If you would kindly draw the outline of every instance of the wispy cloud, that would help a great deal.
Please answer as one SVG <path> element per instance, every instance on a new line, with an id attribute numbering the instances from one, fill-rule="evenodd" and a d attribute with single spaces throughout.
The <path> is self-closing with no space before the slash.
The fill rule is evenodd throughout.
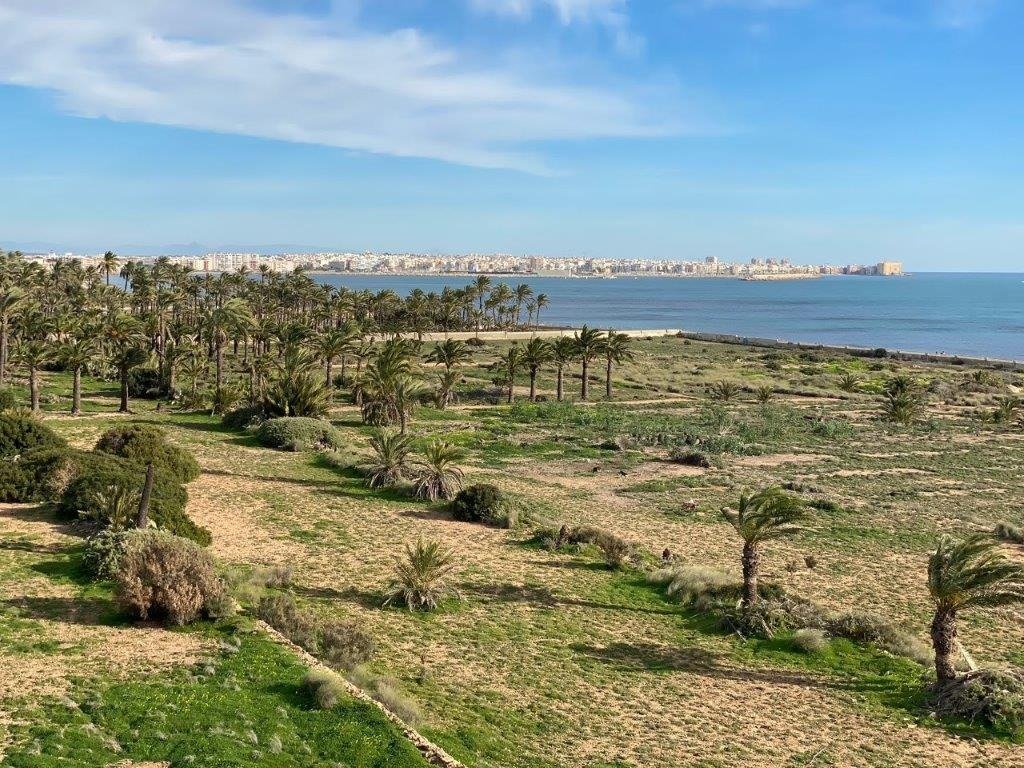
<path id="1" fill-rule="evenodd" d="M 469 0 L 471 7 L 480 12 L 524 20 L 533 18 L 540 10 L 548 10 L 556 16 L 560 23 L 567 26 L 578 23 L 601 25 L 609 31 L 619 53 L 635 54 L 641 51 L 645 44 L 643 37 L 632 30 L 630 25 L 626 0 Z"/>
<path id="2" fill-rule="evenodd" d="M 0 0 L 0 29 L 4 30 L 4 54 L 0 58 L 0 82 L 53 91 L 61 108 L 76 115 L 168 125 L 339 147 L 373 153 L 438 159 L 467 165 L 546 172 L 546 161 L 528 148 L 536 142 L 614 137 L 651 137 L 705 129 L 664 107 L 675 99 L 627 84 L 581 83 L 557 76 L 557 61 L 538 72 L 518 57 L 495 55 L 496 64 L 471 60 L 458 49 L 409 28 L 385 32 L 362 30 L 350 15 L 346 18 L 272 14 L 236 0 L 153 0 L 113 4 L 104 0 Z M 617 3 L 554 0 L 561 18 L 573 20 L 589 6 L 610 12 Z"/>

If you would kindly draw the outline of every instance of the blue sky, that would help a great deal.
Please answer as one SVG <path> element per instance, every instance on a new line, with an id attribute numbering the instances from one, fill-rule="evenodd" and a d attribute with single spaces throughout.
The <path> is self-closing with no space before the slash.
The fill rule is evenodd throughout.
<path id="1" fill-rule="evenodd" d="M 680 259 L 778 257 L 813 263 L 901 259 L 912 269 L 1020 270 L 1024 264 L 1024 52 L 1024 3 L 1008 0 L 341 0 L 139 0 L 0 0 L 5 53 L 0 59 L 0 246 L 150 252 L 193 247 L 307 247 L 454 252 L 476 251 Z"/>

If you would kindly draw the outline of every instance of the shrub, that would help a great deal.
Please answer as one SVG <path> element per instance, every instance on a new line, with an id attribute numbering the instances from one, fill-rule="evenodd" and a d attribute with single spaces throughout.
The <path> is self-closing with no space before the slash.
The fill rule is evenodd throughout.
<path id="1" fill-rule="evenodd" d="M 345 621 L 324 622 L 320 632 L 320 653 L 323 659 L 336 668 L 350 670 L 361 664 L 368 662 L 373 656 L 376 646 L 372 637 L 359 622 L 349 620 Z"/>
<path id="2" fill-rule="evenodd" d="M 722 607 L 721 616 L 723 625 L 741 635 L 765 638 L 773 638 L 778 632 L 808 628 L 814 628 L 822 622 L 821 610 L 810 601 L 782 594 L 765 599 L 761 599 L 751 606 L 741 606 L 735 603 Z"/>
<path id="3" fill-rule="evenodd" d="M 125 551 L 132 533 L 124 530 L 106 529 L 88 538 L 85 544 L 82 561 L 84 570 L 94 579 L 103 580 L 114 578 L 119 568 L 120 562 Z"/>
<path id="4" fill-rule="evenodd" d="M 180 482 L 187 483 L 200 475 L 200 468 L 193 456 L 186 450 L 168 442 L 166 432 L 158 427 L 138 424 L 129 424 L 115 427 L 102 434 L 95 447 L 95 451 L 119 456 L 142 465 L 152 463 L 158 475 L 169 475 Z"/>
<path id="5" fill-rule="evenodd" d="M 708 393 L 711 398 L 723 402 L 730 402 L 740 395 L 741 388 L 734 382 L 724 380 L 712 383 L 708 388 Z"/>
<path id="6" fill-rule="evenodd" d="M 87 517 L 104 523 L 108 522 L 101 499 L 113 488 L 134 489 L 141 490 L 145 481 L 146 468 L 111 454 L 82 452 L 70 452 L 70 462 L 66 469 L 74 475 L 57 501 L 57 513 L 65 519 Z M 149 518 L 157 527 L 169 533 L 184 537 L 207 546 L 211 540 L 209 532 L 195 524 L 185 513 L 187 493 L 184 487 L 172 477 L 156 472 L 151 500 Z"/>
<path id="7" fill-rule="evenodd" d="M 807 628 L 797 629 L 792 638 L 794 646 L 804 653 L 812 654 L 819 653 L 827 647 L 828 641 L 826 634 L 821 629 Z"/>
<path id="8" fill-rule="evenodd" d="M 456 520 L 471 522 L 481 522 L 491 524 L 501 523 L 505 517 L 504 505 L 505 499 L 504 495 L 498 487 L 492 484 L 474 484 L 463 489 L 457 494 L 451 504 L 451 513 Z"/>
<path id="9" fill-rule="evenodd" d="M 6 387 L 1 389 L 0 390 L 0 412 L 4 412 L 12 410 L 17 407 L 17 398 L 16 393 L 11 389 Z"/>
<path id="10" fill-rule="evenodd" d="M 257 425 L 268 418 L 268 414 L 263 406 L 242 406 L 229 411 L 223 415 L 221 421 L 222 425 L 228 428 L 242 430 Z"/>
<path id="11" fill-rule="evenodd" d="M 151 368 L 137 367 L 131 369 L 128 374 L 128 394 L 134 398 L 158 398 L 167 394 L 167 390 L 163 385 L 162 379 L 158 370 Z"/>
<path id="12" fill-rule="evenodd" d="M 41 448 L 63 447 L 67 443 L 36 417 L 24 412 L 0 412 L 0 458 L 14 458 L 32 449 Z"/>
<path id="13" fill-rule="evenodd" d="M 394 600 L 403 601 L 409 610 L 433 610 L 446 598 L 459 596 L 458 591 L 448 583 L 455 566 L 454 555 L 437 541 L 424 542 L 421 538 L 415 546 L 406 545 L 404 555 L 395 557 L 394 575 L 385 602 L 385 606 Z"/>
<path id="14" fill-rule="evenodd" d="M 1024 530 L 1014 524 L 1006 522 L 998 522 L 994 529 L 994 535 L 999 539 L 1013 543 L 1020 544 L 1024 544 Z"/>
<path id="15" fill-rule="evenodd" d="M 352 671 L 347 677 L 357 686 L 408 725 L 414 727 L 422 718 L 422 713 L 418 705 L 402 691 L 397 680 L 391 677 L 380 676 L 360 667 Z"/>
<path id="16" fill-rule="evenodd" d="M 871 645 L 895 655 L 906 657 L 925 665 L 931 663 L 931 650 L 928 644 L 879 615 L 869 612 L 853 611 L 828 618 L 823 627 L 833 636 L 846 638 L 858 643 Z"/>
<path id="17" fill-rule="evenodd" d="M 610 568 L 617 569 L 621 568 L 631 556 L 633 549 L 629 543 L 620 537 L 609 532 L 602 532 L 595 543 L 599 548 L 606 563 Z"/>
<path id="18" fill-rule="evenodd" d="M 289 451 L 330 450 L 340 447 L 341 443 L 340 435 L 330 423 L 324 420 L 310 417 L 276 417 L 261 423 L 256 432 L 257 439 L 265 446 Z"/>
<path id="19" fill-rule="evenodd" d="M 313 669 L 308 671 L 303 680 L 303 686 L 312 696 L 317 707 L 321 709 L 332 709 L 349 696 L 348 691 L 342 678 L 335 673 L 321 669 Z"/>
<path id="20" fill-rule="evenodd" d="M 394 430 L 377 429 L 370 439 L 370 445 L 374 453 L 373 461 L 363 469 L 366 485 L 371 488 L 385 488 L 397 485 L 408 473 L 407 459 L 411 449 L 411 438 Z"/>
<path id="21" fill-rule="evenodd" d="M 943 683 L 937 683 L 933 689 L 933 704 L 938 715 L 960 719 L 973 723 L 979 722 L 1004 732 L 1018 732 L 1024 725 L 1024 674 L 1017 670 L 982 669 L 964 674 Z"/>
<path id="22" fill-rule="evenodd" d="M 224 590 L 210 556 L 193 542 L 165 532 L 147 530 L 134 532 L 123 553 L 115 576 L 117 596 L 123 606 L 141 619 L 160 618 L 173 625 L 181 625 L 192 622 L 208 611 L 210 604 L 220 600 Z"/>
<path id="23" fill-rule="evenodd" d="M 673 569 L 668 569 L 662 577 L 666 585 L 666 593 L 677 598 L 685 605 L 692 605 L 705 610 L 713 601 L 723 598 L 734 601 L 739 595 L 743 584 L 729 573 L 711 567 L 686 565 Z"/>
<path id="24" fill-rule="evenodd" d="M 670 460 L 676 463 L 691 466 L 710 469 L 714 466 L 713 462 L 710 456 L 705 452 L 684 446 L 680 446 L 672 449 L 669 456 Z"/>
<path id="25" fill-rule="evenodd" d="M 312 652 L 316 652 L 319 624 L 316 615 L 299 609 L 293 596 L 289 594 L 272 594 L 261 599 L 256 609 L 256 615 L 298 645 Z"/>

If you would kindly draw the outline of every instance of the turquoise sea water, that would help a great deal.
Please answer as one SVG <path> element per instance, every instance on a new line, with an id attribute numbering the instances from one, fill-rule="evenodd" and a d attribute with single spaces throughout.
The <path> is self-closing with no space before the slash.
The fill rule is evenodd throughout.
<path id="1" fill-rule="evenodd" d="M 1024 274 L 962 273 L 923 273 L 897 278 L 840 276 L 798 281 L 748 282 L 732 279 L 638 278 L 574 279 L 521 276 L 493 277 L 494 282 L 527 283 L 552 301 L 541 317 L 544 324 L 577 325 L 584 323 L 607 328 L 673 328 L 820 343 L 1006 358 L 1024 360 Z M 446 285 L 461 287 L 470 282 L 468 277 L 320 275 L 315 278 L 331 285 L 376 291 L 389 288 L 403 295 L 415 288 L 437 292 Z"/>

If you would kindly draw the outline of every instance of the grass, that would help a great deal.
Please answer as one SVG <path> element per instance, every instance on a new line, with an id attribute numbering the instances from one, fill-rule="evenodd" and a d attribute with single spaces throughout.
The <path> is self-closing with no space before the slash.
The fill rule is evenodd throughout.
<path id="1" fill-rule="evenodd" d="M 155 410 L 152 401 L 133 401 L 134 416 L 118 416 L 110 384 L 86 380 L 88 416 L 47 420 L 76 445 L 89 448 L 103 429 L 126 418 L 166 426 L 175 442 L 194 451 L 205 472 L 189 489 L 193 510 L 213 526 L 216 556 L 238 568 L 293 563 L 296 596 L 321 616 L 363 620 L 379 645 L 371 670 L 394 677 L 424 711 L 423 732 L 472 768 L 581 768 L 585 766 L 929 764 L 968 760 L 954 734 L 975 737 L 991 765 L 1013 765 L 999 734 L 933 722 L 921 704 L 920 667 L 841 640 L 817 653 L 802 653 L 789 638 L 744 642 L 667 600 L 635 571 L 611 572 L 593 549 L 556 553 L 516 543 L 529 537 L 529 530 L 508 531 L 452 521 L 441 509 L 392 492 L 368 490 L 348 465 L 366 452 L 367 432 L 353 407 L 339 400 L 330 417 L 349 443 L 337 457 L 269 451 L 208 415 Z M 467 449 L 467 482 L 495 482 L 546 522 L 596 525 L 627 538 L 653 558 L 667 548 L 680 559 L 738 572 L 738 543 L 718 512 L 744 489 L 789 482 L 818 507 L 809 533 L 765 547 L 763 568 L 772 579 L 836 611 L 853 604 L 925 633 L 929 619 L 923 564 L 937 534 L 991 529 L 1024 505 L 1018 473 L 1024 458 L 1019 432 L 978 426 L 973 399 L 998 395 L 964 391 L 929 404 L 932 428 L 893 429 L 879 421 L 873 388 L 898 369 L 952 386 L 965 372 L 948 367 L 658 339 L 636 342 L 637 361 L 618 368 L 613 402 L 528 404 L 520 395 L 516 404 L 414 410 L 411 428 L 418 449 L 438 436 Z M 118 738 L 127 756 L 140 760 L 175 746 L 175 761 L 209 749 L 223 765 L 244 764 L 256 750 L 266 765 L 361 765 L 334 738 L 330 717 L 312 710 L 287 655 L 246 635 L 240 652 L 218 660 L 213 675 L 171 665 L 144 679 L 139 658 L 121 676 L 110 670 L 76 680 L 72 694 L 82 711 L 68 710 L 54 696 L 31 695 L 20 702 L 16 742 L 74 737 L 86 766 L 114 762 L 89 723 Z M 443 540 L 457 552 L 462 601 L 428 617 L 379 607 L 394 553 L 420 536 Z M 58 601 L 52 614 L 35 618 L 7 608 L 0 620 L 0 663 L 96 661 L 103 645 L 61 613 Z M 73 541 L 58 552 L 0 547 L 0 575 L 6 595 L 62 591 L 110 607 L 109 595 L 80 582 Z M 985 664 L 1020 663 L 1024 628 L 1002 613 L 965 614 L 960 636 L 973 655 Z M 715 445 L 717 465 L 693 476 L 665 461 L 670 445 L 686 436 Z M 52 532 L 46 518 L 0 518 L 0 540 L 45 543 Z M 745 390 L 724 411 L 706 401 L 706 384 L 725 379 L 740 382 Z M 356 713 L 333 713 L 343 730 L 358 723 L 372 744 L 395 733 Z M 482 367 L 507 346 L 496 342 L 477 352 L 466 387 L 482 386 L 491 376 Z M 198 734 L 189 744 L 168 730 L 176 695 Z M 861 377 L 863 392 L 840 392 L 839 376 L 849 370 Z M 752 391 L 766 383 L 778 392 L 766 408 L 755 404 Z M 44 392 L 60 393 L 67 379 L 45 373 Z M 143 722 L 148 684 L 154 684 L 154 722 Z M 578 371 L 567 371 L 566 393 L 578 396 Z M 545 372 L 540 392 L 551 398 L 554 379 Z M 818 567 L 786 569 L 813 554 Z M 274 735 L 282 741 L 279 755 L 267 749 Z M 111 615 L 114 631 L 135 632 Z M 625 437 L 626 451 L 608 446 Z M 272 718 L 280 705 L 289 718 Z"/>
<path id="2" fill-rule="evenodd" d="M 174 765 L 218 766 L 235 765 L 300 768 L 339 764 L 361 768 L 422 766 L 427 763 L 372 705 L 349 698 L 328 712 L 317 709 L 301 685 L 305 669 L 287 652 L 258 634 L 231 635 L 212 629 L 221 640 L 238 637 L 237 651 L 228 642 L 220 658 L 195 670 L 181 669 L 155 678 L 129 681 L 83 680 L 64 699 L 39 702 L 29 713 L 33 724 L 13 727 L 13 738 L 25 747 L 11 752 L 4 763 L 14 768 L 45 768 L 70 765 L 101 768 L 126 758 L 138 761 L 169 761 Z"/>

